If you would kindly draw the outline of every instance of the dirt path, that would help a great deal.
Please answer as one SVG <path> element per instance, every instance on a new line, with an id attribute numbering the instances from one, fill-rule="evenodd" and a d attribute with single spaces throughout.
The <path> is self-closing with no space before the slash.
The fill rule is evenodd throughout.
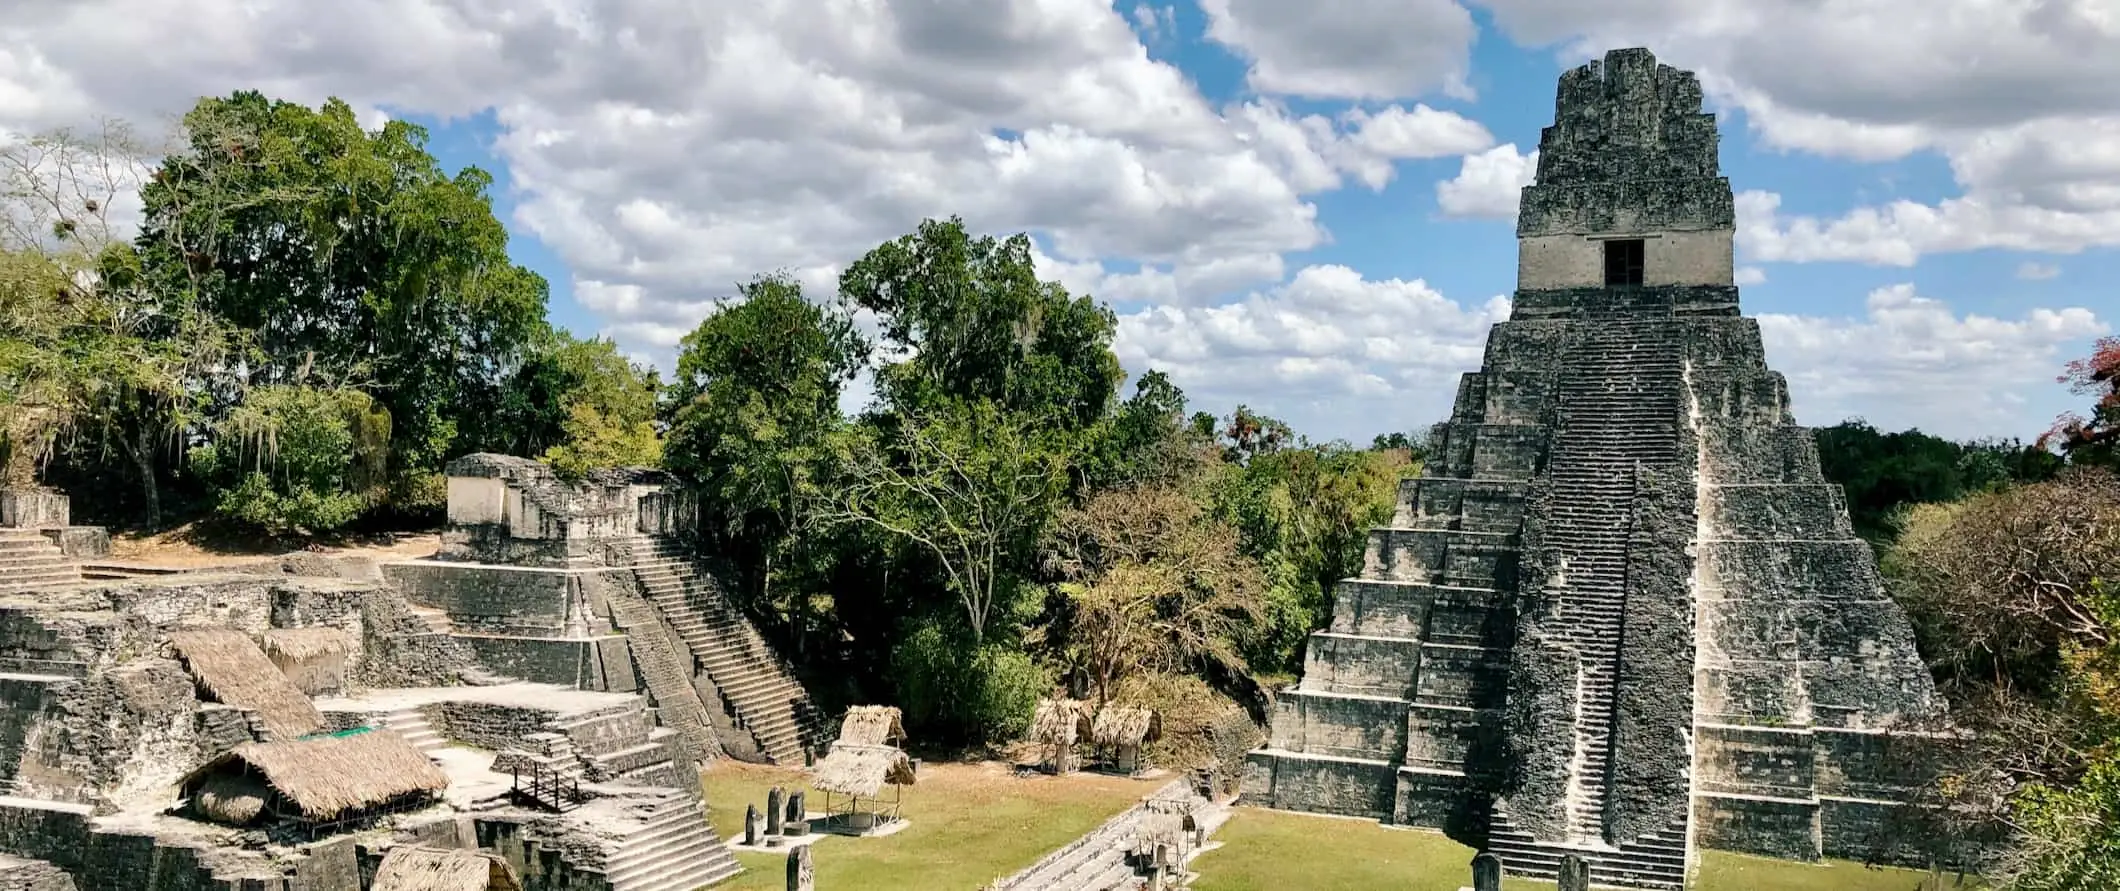
<path id="1" fill-rule="evenodd" d="M 209 540 L 192 525 L 150 535 L 126 533 L 112 536 L 110 562 L 181 568 L 196 568 L 243 563 L 291 552 L 297 548 L 277 547 L 264 540 L 235 541 Z M 327 544 L 315 544 L 297 549 L 304 552 L 330 556 L 364 556 L 381 561 L 414 559 L 432 555 L 438 550 L 440 536 L 436 531 L 372 536 Z"/>

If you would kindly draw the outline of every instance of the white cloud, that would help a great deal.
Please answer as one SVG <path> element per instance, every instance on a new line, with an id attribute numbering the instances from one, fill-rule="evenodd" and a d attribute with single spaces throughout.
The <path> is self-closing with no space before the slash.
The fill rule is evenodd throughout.
<path id="1" fill-rule="evenodd" d="M 1146 3 L 1137 3 L 1132 7 L 1131 15 L 1134 25 L 1147 40 L 1158 41 L 1174 38 L 1176 32 L 1175 7 L 1168 5 L 1157 6 Z"/>
<path id="2" fill-rule="evenodd" d="M 1764 270 L 1755 266 L 1743 266 L 1735 269 L 1734 274 L 1734 284 L 1741 286 L 1752 286 L 1766 283 L 1768 277 Z"/>
<path id="3" fill-rule="evenodd" d="M 2109 323 L 2086 308 L 2032 309 L 2014 320 L 1954 312 L 1943 302 L 1918 295 L 1911 284 L 1898 284 L 1871 292 L 1863 319 L 1767 314 L 1758 316 L 1770 363 L 1787 376 L 1800 423 L 1828 426 L 1850 417 L 1863 417 L 1884 430 L 1920 427 L 1939 436 L 1970 438 L 2010 431 L 2029 439 L 2039 431 L 2024 428 L 2027 418 L 2042 416 L 2027 396 L 2047 385 L 2075 347 L 2110 330 Z"/>
<path id="4" fill-rule="evenodd" d="M 1200 5 L 1208 20 L 1207 36 L 1249 61 L 1248 84 L 1259 92 L 1320 98 L 1383 99 L 1414 97 L 1439 89 L 1456 96 L 1471 96 L 1465 75 L 1476 28 L 1469 12 L 1454 0 L 1314 0 L 1296 4 L 1281 0 L 1201 0 Z"/>
<path id="5" fill-rule="evenodd" d="M 1513 219 L 1517 216 L 1522 189 L 1533 181 L 1536 172 L 1539 152 L 1535 149 L 1527 154 L 1520 154 L 1512 142 L 1486 151 L 1464 155 L 1459 172 L 1453 179 L 1438 182 L 1436 186 L 1438 204 L 1446 216 Z"/>
<path id="6" fill-rule="evenodd" d="M 2057 253 L 2120 244 L 2120 96 L 2105 86 L 2120 78 L 2120 7 L 2107 0 L 1955 0 L 1942 6 L 1921 0 L 1626 0 L 1596 5 L 1554 0 L 1479 0 L 1513 38 L 1536 45 L 1561 44 L 1570 60 L 1585 60 L 1612 47 L 1649 46 L 1667 63 L 1698 70 L 1713 100 L 1744 111 L 1746 124 L 1770 146 L 1873 162 L 1928 149 L 1949 159 L 1962 194 L 1932 204 L 1904 201 L 1824 217 L 1802 216 L 1773 222 L 1781 231 L 1756 233 L 1775 259 L 1851 260 L 1907 266 L 1924 254 L 1998 247 Z"/>
<path id="7" fill-rule="evenodd" d="M 2028 261 L 2019 265 L 2015 273 L 2015 277 L 2021 280 L 2033 281 L 2054 279 L 2062 273 L 2058 265 Z"/>
<path id="8" fill-rule="evenodd" d="M 1350 418 L 1362 418 L 1382 431 L 1415 429 L 1447 415 L 1457 376 L 1480 365 L 1487 328 L 1508 316 L 1509 300 L 1499 296 L 1474 305 L 1451 300 L 1420 280 L 1367 280 L 1347 266 L 1306 266 L 1286 283 L 1221 306 L 1157 306 L 1121 316 L 1116 349 L 1129 371 L 1163 370 L 1202 408 L 1221 412 L 1241 401 L 1295 423 L 1298 429 L 1345 429 Z"/>
<path id="9" fill-rule="evenodd" d="M 1268 99 L 1215 109 L 1180 70 L 1148 56 L 1138 27 L 1168 37 L 1169 7 L 1075 0 L 993 5 L 968 1 L 722 4 L 629 0 L 592 4 L 562 1 L 506 9 L 462 0 L 390 0 L 317 9 L 293 0 L 258 0 L 240 9 L 207 0 L 90 0 L 23 10 L 0 33 L 0 130 L 33 130 L 111 113 L 151 123 L 186 109 L 196 96 L 249 88 L 312 105 L 336 93 L 374 121 L 384 105 L 408 114 L 462 115 L 490 107 L 502 130 L 492 142 L 518 190 L 514 227 L 542 239 L 578 277 L 583 299 L 630 348 L 669 344 L 737 282 L 763 270 L 789 269 L 811 280 L 928 217 L 956 213 L 980 231 L 1034 231 L 1055 254 L 1145 270 L 1097 280 L 1114 297 L 1200 301 L 1282 278 L 1282 254 L 1316 247 L 1328 238 L 1308 197 L 1353 182 L 1381 189 L 1397 160 L 1473 152 L 1493 140 L 1476 122 L 1419 104 L 1342 117 L 1295 116 Z"/>

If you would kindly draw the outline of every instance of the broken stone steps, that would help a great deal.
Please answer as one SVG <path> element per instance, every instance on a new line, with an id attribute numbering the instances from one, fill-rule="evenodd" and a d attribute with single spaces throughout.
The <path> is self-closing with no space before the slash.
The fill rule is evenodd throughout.
<path id="1" fill-rule="evenodd" d="M 1685 868 L 1682 862 L 1674 866 L 1658 861 L 1637 859 L 1625 853 L 1538 845 L 1520 847 L 1497 841 L 1490 843 L 1489 850 L 1502 860 L 1506 871 L 1519 876 L 1550 881 L 1557 879 L 1559 866 L 1563 858 L 1572 853 L 1589 863 L 1593 887 L 1621 887 L 1660 891 L 1683 891 Z"/>

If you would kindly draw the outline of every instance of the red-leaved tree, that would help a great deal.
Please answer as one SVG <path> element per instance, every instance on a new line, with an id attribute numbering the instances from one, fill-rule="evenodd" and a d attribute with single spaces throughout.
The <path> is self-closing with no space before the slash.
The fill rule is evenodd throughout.
<path id="1" fill-rule="evenodd" d="M 2095 400 L 2088 414 L 2072 412 L 2061 416 L 2040 441 L 2040 445 L 2074 454 L 2085 450 L 2120 445 L 2120 336 L 2109 336 L 2098 341 L 2089 356 L 2070 362 L 2058 381 L 2069 386 L 2072 392 Z"/>

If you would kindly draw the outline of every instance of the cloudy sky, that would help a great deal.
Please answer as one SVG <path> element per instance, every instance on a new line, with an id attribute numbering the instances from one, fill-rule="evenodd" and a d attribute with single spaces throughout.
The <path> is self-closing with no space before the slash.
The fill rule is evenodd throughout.
<path id="1" fill-rule="evenodd" d="M 793 270 L 824 296 L 842 264 L 927 217 L 957 214 L 982 231 L 1032 233 L 1048 275 L 1110 302 L 1121 317 L 1118 350 L 1129 373 L 1160 367 L 1211 411 L 1247 403 L 1321 439 L 1417 428 L 1444 415 L 1456 374 L 1477 365 L 1486 326 L 1506 314 L 1514 267 L 1512 215 L 1561 71 L 1617 46 L 1649 45 L 1664 61 L 1700 71 L 1722 124 L 1724 167 L 1740 194 L 1738 252 L 1747 310 L 1761 317 L 1772 362 L 1790 376 L 1801 421 L 1818 426 L 1851 416 L 1953 436 L 2032 436 L 2075 402 L 2052 381 L 2061 364 L 2120 323 L 2120 91 L 2120 4 L 2110 0 L 1443 0 L 701 0 L 5 0 L 0 18 L 0 131 L 31 131 L 112 115 L 152 123 L 184 110 L 196 96 L 249 88 L 313 104 L 335 94 L 367 112 L 424 122 L 444 163 L 492 170 L 515 255 L 554 282 L 554 319 L 656 361 L 736 283 L 762 271 Z"/>

